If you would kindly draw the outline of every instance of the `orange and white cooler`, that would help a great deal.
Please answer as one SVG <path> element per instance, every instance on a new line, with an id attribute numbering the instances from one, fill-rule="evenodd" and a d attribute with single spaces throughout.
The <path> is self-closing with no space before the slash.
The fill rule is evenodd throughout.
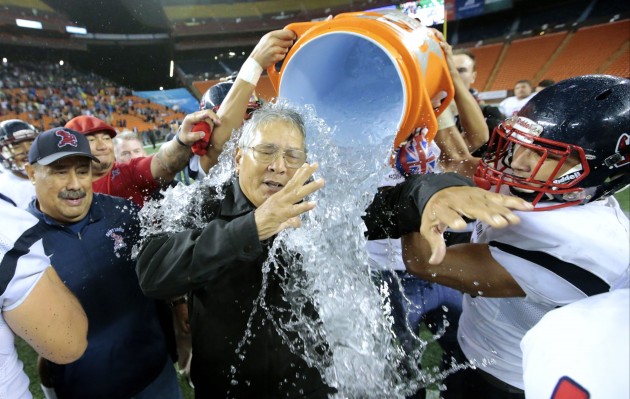
<path id="1" fill-rule="evenodd" d="M 278 96 L 298 104 L 313 104 L 318 116 L 324 119 L 334 130 L 335 141 L 345 146 L 355 144 L 379 144 L 391 135 L 395 149 L 417 128 L 428 128 L 427 139 L 431 141 L 437 130 L 437 117 L 447 106 L 455 95 L 443 52 L 434 33 L 419 22 L 397 11 L 343 13 L 328 21 L 297 23 L 286 26 L 298 35 L 296 42 L 287 55 L 278 72 L 273 65 L 267 72 Z M 431 98 L 445 97 L 437 108 L 432 107 Z"/>

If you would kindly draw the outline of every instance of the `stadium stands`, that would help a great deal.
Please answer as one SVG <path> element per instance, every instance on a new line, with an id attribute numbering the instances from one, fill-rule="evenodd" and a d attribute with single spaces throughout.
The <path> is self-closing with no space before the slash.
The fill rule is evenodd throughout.
<path id="1" fill-rule="evenodd" d="M 534 81 L 538 72 L 552 55 L 566 36 L 568 32 L 559 32 L 541 36 L 516 40 L 509 44 L 506 55 L 500 69 L 493 82 L 489 82 L 490 86 L 489 90 L 499 90 L 513 87 L 515 82 L 522 79 L 526 79 Z"/>
<path id="2" fill-rule="evenodd" d="M 25 62 L 15 62 L 2 65 L 0 72 L 0 120 L 17 118 L 30 122 L 41 130 L 63 125 L 73 117 L 87 112 L 104 120 L 119 130 L 135 130 L 141 133 L 166 127 L 173 121 L 183 119 L 184 115 L 131 94 L 131 90 L 123 87 L 118 87 L 112 82 L 91 73 L 82 73 L 67 65 L 63 67 L 54 64 Z"/>
<path id="3" fill-rule="evenodd" d="M 503 43 L 497 43 L 499 44 L 494 44 L 470 49 L 476 57 L 477 71 L 477 78 L 474 86 L 485 91 L 486 84 L 497 63 L 499 57 L 504 47 Z"/>
<path id="4" fill-rule="evenodd" d="M 601 65 L 605 63 L 619 48 L 630 40 L 630 20 L 622 21 L 580 28 L 575 34 L 570 42 L 561 54 L 557 57 L 555 61 L 544 74 L 548 79 L 561 80 L 573 76 L 596 73 Z M 629 62 L 626 57 L 626 62 Z"/>
<path id="5" fill-rule="evenodd" d="M 568 30 L 505 40 L 495 43 L 469 48 L 477 58 L 477 80 L 474 86 L 481 91 L 511 90 L 515 82 L 522 79 L 528 79 L 535 83 L 544 78 L 558 81 L 569 77 L 587 74 L 606 73 L 630 78 L 630 19 L 623 20 L 590 26 L 578 27 L 576 31 Z"/>

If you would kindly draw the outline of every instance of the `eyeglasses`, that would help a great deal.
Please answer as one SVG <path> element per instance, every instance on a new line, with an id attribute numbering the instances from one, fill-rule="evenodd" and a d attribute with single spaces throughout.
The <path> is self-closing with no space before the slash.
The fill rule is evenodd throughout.
<path id="1" fill-rule="evenodd" d="M 287 167 L 293 169 L 301 167 L 306 160 L 306 154 L 304 151 L 293 149 L 283 150 L 275 144 L 260 144 L 255 146 L 246 147 L 253 150 L 253 155 L 255 160 L 261 163 L 270 164 L 276 160 L 282 154 Z"/>

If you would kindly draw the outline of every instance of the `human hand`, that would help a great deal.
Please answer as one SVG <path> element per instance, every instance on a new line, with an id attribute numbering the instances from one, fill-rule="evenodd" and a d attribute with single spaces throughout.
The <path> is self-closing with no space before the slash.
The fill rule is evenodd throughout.
<path id="1" fill-rule="evenodd" d="M 190 333 L 189 315 L 188 308 L 188 303 L 181 303 L 181 304 L 174 306 L 172 310 L 174 315 L 175 321 L 180 331 L 186 334 Z"/>
<path id="2" fill-rule="evenodd" d="M 295 32 L 285 29 L 270 32 L 264 35 L 254 49 L 250 55 L 264 70 L 278 62 L 282 61 L 293 44 L 296 37 Z"/>
<path id="3" fill-rule="evenodd" d="M 323 179 L 318 179 L 306 184 L 306 182 L 318 168 L 318 163 L 309 164 L 304 163 L 282 189 L 269 197 L 254 213 L 259 239 L 264 240 L 274 235 L 287 228 L 297 228 L 301 226 L 300 215 L 313 209 L 316 205 L 314 201 L 307 201 L 299 202 L 309 195 L 322 188 L 325 183 Z"/>
<path id="4" fill-rule="evenodd" d="M 203 132 L 204 134 L 202 138 L 193 143 L 192 148 L 192 153 L 199 156 L 203 156 L 207 154 L 207 150 L 212 133 L 212 126 L 207 123 L 202 121 L 197 123 L 192 127 L 192 131 L 199 132 Z"/>
<path id="5" fill-rule="evenodd" d="M 519 223 L 520 219 L 512 210 L 528 211 L 533 209 L 533 205 L 516 196 L 507 196 L 496 193 L 489 192 L 480 188 L 463 186 L 465 187 L 451 187 L 441 190 L 432 196 L 426 205 L 422 214 L 420 232 L 431 248 L 430 264 L 439 264 L 444 258 L 446 251 L 446 247 L 443 236 L 444 231 L 449 227 L 456 230 L 463 229 L 466 225 L 465 217 L 482 221 L 496 228 L 500 228 Z"/>
<path id="6" fill-rule="evenodd" d="M 202 131 L 193 131 L 193 126 L 199 122 L 206 122 L 211 128 L 214 126 L 219 126 L 221 122 L 217 115 L 211 110 L 200 110 L 187 115 L 184 119 L 178 133 L 178 137 L 181 142 L 188 146 L 190 146 L 197 141 L 203 139 L 206 134 Z"/>

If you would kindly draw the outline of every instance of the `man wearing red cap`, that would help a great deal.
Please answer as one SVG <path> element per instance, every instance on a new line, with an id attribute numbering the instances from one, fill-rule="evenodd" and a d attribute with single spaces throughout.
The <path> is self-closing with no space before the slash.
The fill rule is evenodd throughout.
<path id="1" fill-rule="evenodd" d="M 189 115 L 185 118 L 181 128 L 177 135 L 176 139 L 161 146 L 157 154 L 146 157 L 136 158 L 124 163 L 115 162 L 113 138 L 117 135 L 115 129 L 103 121 L 93 116 L 84 115 L 73 118 L 65 126 L 86 135 L 89 141 L 92 153 L 99 159 L 100 163 L 92 162 L 93 190 L 97 192 L 130 199 L 142 207 L 145 198 L 163 185 L 172 181 L 176 173 L 185 167 L 191 155 L 191 145 L 201 137 L 201 132 L 191 132 L 192 124 L 205 120 L 219 126 L 220 121 L 212 111 L 201 111 Z"/>

